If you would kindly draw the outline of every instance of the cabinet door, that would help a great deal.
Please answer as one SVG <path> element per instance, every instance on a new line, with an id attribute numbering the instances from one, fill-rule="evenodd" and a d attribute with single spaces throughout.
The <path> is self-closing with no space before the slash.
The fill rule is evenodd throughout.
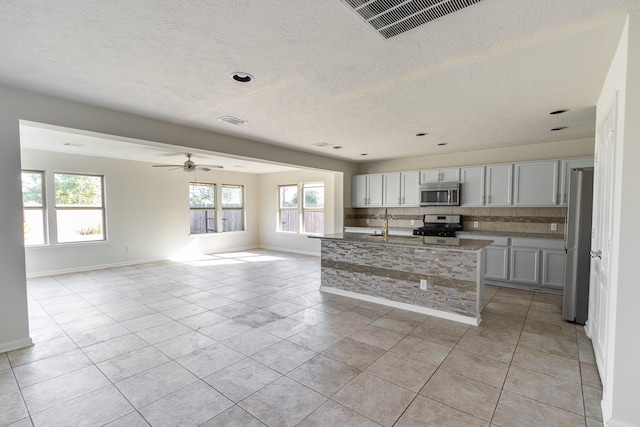
<path id="1" fill-rule="evenodd" d="M 514 205 L 521 206 L 556 206 L 558 203 L 558 161 L 545 161 L 539 162 L 516 163 L 514 171 Z"/>
<path id="2" fill-rule="evenodd" d="M 420 183 L 437 182 L 441 181 L 440 180 L 440 169 L 433 169 L 429 170 L 424 170 L 420 171 Z"/>
<path id="3" fill-rule="evenodd" d="M 485 190 L 485 170 L 484 166 L 461 168 L 460 172 L 461 192 L 461 206 L 484 206 Z"/>
<path id="4" fill-rule="evenodd" d="M 420 171 L 420 183 L 437 182 L 459 182 L 460 178 L 460 168 L 449 168 L 447 169 L 438 169 L 424 170 Z"/>
<path id="5" fill-rule="evenodd" d="M 352 177 L 352 206 L 357 207 L 362 207 L 366 206 L 367 202 L 367 175 L 356 175 Z"/>
<path id="6" fill-rule="evenodd" d="M 542 252 L 542 285 L 547 287 L 562 288 L 564 287 L 564 280 L 565 270 L 566 254 L 564 250 L 558 250 L 544 249 Z"/>
<path id="7" fill-rule="evenodd" d="M 560 186 L 560 204 L 566 207 L 568 200 L 570 177 L 571 169 L 576 168 L 594 167 L 594 157 L 588 157 L 586 158 L 566 159 L 561 161 Z"/>
<path id="8" fill-rule="evenodd" d="M 383 174 L 383 206 L 401 206 L 401 173 L 391 173 L 389 174 Z"/>
<path id="9" fill-rule="evenodd" d="M 538 249 L 524 248 L 516 248 L 512 247 L 510 250 L 510 279 L 515 282 L 519 282 L 529 284 L 539 284 L 539 256 L 540 252 Z"/>
<path id="10" fill-rule="evenodd" d="M 494 246 L 490 245 L 485 248 L 485 278 L 489 279 L 504 280 L 509 280 L 509 248 L 507 247 Z"/>
<path id="11" fill-rule="evenodd" d="M 460 168 L 451 168 L 447 169 L 441 169 L 440 172 L 440 181 L 447 182 L 459 182 L 460 180 Z"/>
<path id="12" fill-rule="evenodd" d="M 368 179 L 367 185 L 368 189 L 368 201 L 367 206 L 374 207 L 378 207 L 382 206 L 383 198 L 383 174 L 371 174 L 367 175 Z"/>
<path id="13" fill-rule="evenodd" d="M 490 165 L 485 167 L 485 206 L 510 206 L 512 203 L 512 181 L 513 169 L 511 164 L 503 164 L 499 165 Z"/>
<path id="14" fill-rule="evenodd" d="M 420 202 L 419 183 L 419 171 L 412 171 L 408 172 L 401 173 L 401 201 L 402 205 L 407 206 L 419 206 Z"/>

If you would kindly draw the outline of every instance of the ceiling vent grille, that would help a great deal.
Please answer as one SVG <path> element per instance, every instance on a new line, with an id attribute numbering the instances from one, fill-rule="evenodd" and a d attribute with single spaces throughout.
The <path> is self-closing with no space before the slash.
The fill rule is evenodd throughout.
<path id="1" fill-rule="evenodd" d="M 225 122 L 236 125 L 240 125 L 248 123 L 246 122 L 248 121 L 234 117 L 226 115 L 227 116 L 222 116 L 217 119 L 217 120 Z"/>
<path id="2" fill-rule="evenodd" d="M 424 24 L 478 3 L 483 0 L 341 0 L 358 14 L 360 18 L 369 24 L 381 35 L 386 39 L 396 36 Z"/>

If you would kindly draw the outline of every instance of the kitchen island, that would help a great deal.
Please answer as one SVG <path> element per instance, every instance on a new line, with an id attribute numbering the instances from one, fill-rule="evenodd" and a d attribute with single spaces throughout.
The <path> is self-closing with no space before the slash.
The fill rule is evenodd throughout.
<path id="1" fill-rule="evenodd" d="M 391 236 L 367 235 L 352 233 L 337 233 L 310 237 L 321 239 L 321 291 L 355 298 L 453 320 L 477 326 L 481 320 L 480 314 L 484 289 L 484 275 L 483 248 L 492 242 L 487 240 L 455 239 L 454 244 L 425 243 L 425 238 L 418 236 Z"/>

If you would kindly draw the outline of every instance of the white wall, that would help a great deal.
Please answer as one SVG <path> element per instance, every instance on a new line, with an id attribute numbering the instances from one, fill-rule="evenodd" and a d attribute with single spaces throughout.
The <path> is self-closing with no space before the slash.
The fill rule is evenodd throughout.
<path id="1" fill-rule="evenodd" d="M 640 22 L 640 10 L 630 14 L 597 105 L 597 124 L 602 121 L 614 97 L 618 92 L 618 108 L 615 165 L 615 187 L 613 201 L 614 232 L 612 242 L 612 270 L 610 279 L 607 360 L 604 377 L 603 407 L 605 414 L 605 424 L 611 427 L 640 425 L 640 371 L 638 364 L 640 357 L 640 343 L 637 326 L 640 297 L 637 262 L 640 233 L 637 220 L 640 209 L 640 195 L 637 186 L 640 181 L 640 120 Z"/>
<path id="2" fill-rule="evenodd" d="M 343 173 L 338 173 L 307 170 L 300 171 L 265 174 L 259 176 L 259 203 L 261 208 L 260 229 L 260 243 L 261 247 L 316 255 L 320 255 L 320 240 L 312 239 L 303 234 L 287 233 L 278 232 L 278 185 L 323 182 L 325 187 L 325 233 L 341 232 L 343 227 Z"/>
<path id="3" fill-rule="evenodd" d="M 104 175 L 105 185 L 107 242 L 101 242 L 45 245 L 26 248 L 27 276 L 33 276 L 129 263 L 238 249 L 254 248 L 258 246 L 258 219 L 257 175 L 221 171 L 197 172 L 197 181 L 202 182 L 243 185 L 245 190 L 246 231 L 190 236 L 188 193 L 188 183 L 195 178 L 193 173 L 185 173 L 181 170 L 170 171 L 151 167 L 149 163 L 138 162 L 107 158 L 65 154 L 35 150 L 22 149 L 22 169 L 45 171 L 45 181 L 47 185 L 49 224 L 55 226 L 55 212 L 53 208 L 53 171 Z M 124 250 L 127 246 L 133 248 L 129 254 Z"/>
<path id="4" fill-rule="evenodd" d="M 491 149 L 470 151 L 458 153 L 431 155 L 364 163 L 359 166 L 358 173 L 372 173 L 415 170 L 445 167 L 452 167 L 476 165 L 504 163 L 522 161 L 594 156 L 594 138 L 579 139 Z"/>

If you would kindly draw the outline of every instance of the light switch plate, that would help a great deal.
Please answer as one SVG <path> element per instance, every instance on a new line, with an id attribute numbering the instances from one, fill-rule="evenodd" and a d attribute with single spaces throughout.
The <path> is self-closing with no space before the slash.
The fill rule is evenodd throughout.
<path id="1" fill-rule="evenodd" d="M 557 231 L 557 224 L 555 223 L 551 223 L 550 226 L 550 230 L 553 231 Z"/>
<path id="2" fill-rule="evenodd" d="M 479 226 L 479 222 L 478 221 L 474 221 L 473 223 L 473 227 L 476 228 L 480 227 Z"/>

